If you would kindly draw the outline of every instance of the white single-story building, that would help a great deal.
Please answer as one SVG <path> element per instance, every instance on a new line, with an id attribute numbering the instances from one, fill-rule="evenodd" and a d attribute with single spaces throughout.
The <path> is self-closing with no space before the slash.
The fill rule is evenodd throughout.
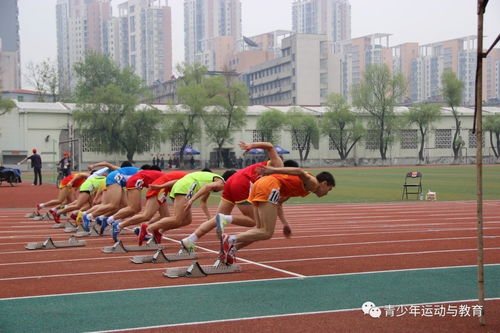
<path id="1" fill-rule="evenodd" d="M 122 154 L 105 154 L 93 151 L 91 138 L 80 136 L 72 118 L 72 112 L 76 109 L 76 104 L 23 102 L 15 101 L 17 107 L 0 117 L 0 163 L 6 166 L 12 166 L 31 153 L 32 148 L 36 148 L 41 155 L 44 163 L 44 170 L 54 170 L 57 162 L 65 151 L 70 152 L 75 162 L 75 167 L 84 170 L 87 165 L 97 161 L 106 160 L 117 163 L 127 158 Z M 302 165 L 320 167 L 347 165 L 411 165 L 418 164 L 418 131 L 416 127 L 403 130 L 387 151 L 387 161 L 381 161 L 378 146 L 368 139 L 364 139 L 357 144 L 346 162 L 342 162 L 327 136 L 321 135 L 318 146 L 313 146 L 308 158 Z M 441 119 L 434 123 L 425 141 L 425 164 L 448 164 L 453 162 L 453 153 L 451 147 L 455 123 L 450 107 L 441 107 Z M 244 129 L 233 133 L 233 143 L 227 143 L 224 147 L 224 154 L 232 161 L 243 158 L 243 165 L 265 157 L 257 155 L 244 155 L 237 145 L 240 140 L 250 142 L 257 138 L 256 123 L 259 115 L 274 108 L 285 113 L 292 107 L 279 106 L 254 105 L 247 108 L 247 123 Z M 461 153 L 461 163 L 474 163 L 476 151 L 476 138 L 472 132 L 474 112 L 473 108 L 459 107 L 458 111 L 461 119 L 461 136 L 465 143 Z M 167 167 L 169 158 L 175 159 L 174 153 L 180 149 L 178 143 L 169 141 L 161 143 L 160 148 L 144 154 L 134 156 L 136 163 L 152 163 L 152 157 L 163 157 Z M 215 159 L 215 145 L 208 142 L 204 134 L 199 142 L 193 142 L 192 146 L 201 153 L 194 156 L 196 167 L 212 166 Z M 289 131 L 282 129 L 280 139 L 276 144 L 291 152 L 283 158 L 299 160 L 299 154 L 296 146 L 293 142 Z M 298 106 L 302 111 L 316 116 L 320 122 L 327 108 L 322 106 Z M 490 145 L 488 133 L 484 133 L 484 163 L 496 162 Z M 500 107 L 483 107 L 483 116 L 500 113 Z M 169 105 L 143 105 L 137 108 L 155 107 L 166 113 Z M 365 124 L 369 115 L 359 110 L 355 110 Z M 408 107 L 396 107 L 397 114 L 403 114 L 408 111 Z M 25 171 L 28 167 L 25 163 L 22 167 Z"/>

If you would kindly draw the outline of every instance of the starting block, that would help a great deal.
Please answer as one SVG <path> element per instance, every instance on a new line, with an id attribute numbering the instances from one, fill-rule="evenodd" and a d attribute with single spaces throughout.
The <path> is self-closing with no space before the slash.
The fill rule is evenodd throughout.
<path id="1" fill-rule="evenodd" d="M 25 248 L 29 250 L 44 249 L 51 249 L 69 247 L 77 247 L 84 246 L 86 245 L 85 241 L 76 240 L 76 238 L 72 236 L 66 241 L 54 241 L 49 237 L 46 241 L 42 242 L 34 242 L 26 244 Z"/>
<path id="2" fill-rule="evenodd" d="M 66 226 L 65 227 L 64 232 L 68 233 L 71 232 L 85 232 L 85 230 L 83 228 L 83 226 L 79 225 L 78 226 L 70 222 L 66 222 Z"/>
<path id="3" fill-rule="evenodd" d="M 201 265 L 195 260 L 190 266 L 186 267 L 181 267 L 167 268 L 163 275 L 170 278 L 185 277 L 205 277 L 209 275 L 216 274 L 223 274 L 241 272 L 241 267 L 239 264 L 225 265 L 218 260 L 212 265 Z"/>
<path id="4" fill-rule="evenodd" d="M 104 231 L 104 232 L 101 236 L 100 231 L 97 230 L 95 226 L 90 227 L 90 231 L 85 231 L 81 225 L 78 227 L 80 227 L 84 230 L 80 230 L 76 232 L 75 237 L 85 237 L 104 236 L 109 236 L 112 234 L 111 233 L 110 229 Z"/>
<path id="5" fill-rule="evenodd" d="M 33 220 L 52 220 L 52 216 L 48 213 L 46 213 L 42 215 L 35 215 L 33 218 Z"/>
<path id="6" fill-rule="evenodd" d="M 134 245 L 130 246 L 126 246 L 120 241 L 117 242 L 112 246 L 103 247 L 102 252 L 107 253 L 123 253 L 139 251 L 156 251 L 164 248 L 162 247 L 164 246 L 157 244 L 154 240 L 154 238 L 152 238 L 144 245 L 140 246 Z"/>
<path id="7" fill-rule="evenodd" d="M 139 264 L 146 263 L 165 263 L 175 261 L 193 259 L 197 259 L 197 253 L 193 252 L 189 253 L 189 252 L 183 249 L 177 254 L 170 255 L 166 254 L 160 249 L 153 255 L 139 256 L 135 256 L 130 259 L 133 263 Z"/>
<path id="8" fill-rule="evenodd" d="M 34 212 L 26 214 L 25 217 L 29 218 L 33 218 L 37 216 L 39 216 L 41 215 L 36 213 L 38 212 L 35 211 Z"/>

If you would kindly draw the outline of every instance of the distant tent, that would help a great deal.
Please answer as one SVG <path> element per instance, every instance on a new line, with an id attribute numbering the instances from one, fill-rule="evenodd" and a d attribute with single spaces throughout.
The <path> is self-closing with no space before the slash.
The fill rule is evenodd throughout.
<path id="1" fill-rule="evenodd" d="M 199 151 L 195 149 L 190 146 L 186 146 L 183 151 L 183 155 L 197 155 L 201 153 Z M 180 151 L 178 151 L 173 154 L 177 155 L 180 155 Z"/>
<path id="2" fill-rule="evenodd" d="M 278 154 L 288 154 L 291 153 L 287 150 L 277 145 L 275 145 L 275 149 Z"/>
<path id="3" fill-rule="evenodd" d="M 246 152 L 248 154 L 264 154 L 265 152 L 265 150 L 260 148 L 254 148 L 256 149 L 252 149 Z"/>

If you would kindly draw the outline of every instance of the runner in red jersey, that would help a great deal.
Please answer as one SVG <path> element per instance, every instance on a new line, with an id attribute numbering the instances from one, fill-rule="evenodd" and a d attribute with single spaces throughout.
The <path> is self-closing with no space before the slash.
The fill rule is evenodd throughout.
<path id="1" fill-rule="evenodd" d="M 150 184 L 148 192 L 146 194 L 146 202 L 144 210 L 140 213 L 126 219 L 121 222 L 117 221 L 113 221 L 113 237 L 116 242 L 118 239 L 118 235 L 123 228 L 143 222 L 150 221 L 147 223 L 152 223 L 162 218 L 170 215 L 166 204 L 168 195 L 172 186 L 174 185 L 176 181 L 189 173 L 182 171 L 171 171 L 173 172 L 164 173 Z M 158 210 L 159 216 L 153 219 L 153 217 Z"/>
<path id="2" fill-rule="evenodd" d="M 36 209 L 37 215 L 40 215 L 40 209 L 45 208 L 56 206 L 61 206 L 70 203 L 76 199 L 76 189 L 78 189 L 85 180 L 87 178 L 87 174 L 83 173 L 77 178 L 77 180 L 72 182 L 76 175 L 80 174 L 71 174 L 64 178 L 61 182 L 59 186 L 59 190 L 57 198 L 46 202 L 42 203 L 36 205 Z"/>
<path id="3" fill-rule="evenodd" d="M 148 188 L 151 183 L 163 175 L 158 166 L 153 166 L 151 169 L 139 171 L 128 179 L 126 183 L 127 202 L 127 206 L 121 209 L 110 217 L 106 216 L 102 219 L 101 232 L 102 234 L 109 224 L 110 225 L 116 221 L 129 217 L 140 212 L 141 208 L 141 193 L 143 188 Z"/>
<path id="4" fill-rule="evenodd" d="M 202 224 L 190 235 L 181 240 L 181 246 L 185 249 L 191 252 L 195 250 L 197 240 L 215 228 L 218 219 L 227 223 L 233 223 L 242 226 L 251 227 L 255 227 L 254 213 L 252 205 L 247 200 L 250 190 L 252 184 L 258 180 L 261 176 L 256 170 L 261 167 L 269 165 L 276 167 L 281 167 L 284 165 L 282 160 L 271 143 L 265 142 L 259 142 L 249 143 L 241 142 L 239 145 L 242 150 L 247 151 L 260 148 L 266 150 L 269 157 L 268 161 L 256 163 L 238 171 L 229 178 L 225 184 L 220 202 L 215 216 Z M 225 214 L 230 214 L 235 206 L 244 214 L 240 219 L 233 221 L 231 217 L 225 218 Z M 290 234 L 290 229 L 282 210 L 280 206 L 280 219 L 284 226 L 284 231 L 286 235 Z M 286 161 L 287 166 L 298 166 L 295 161 Z"/>

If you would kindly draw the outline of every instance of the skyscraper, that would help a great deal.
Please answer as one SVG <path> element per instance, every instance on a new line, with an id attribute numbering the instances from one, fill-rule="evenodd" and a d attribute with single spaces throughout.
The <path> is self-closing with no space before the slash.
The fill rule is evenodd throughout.
<path id="1" fill-rule="evenodd" d="M 58 69 L 61 92 L 65 93 L 64 89 L 70 90 L 74 88 L 76 84 L 76 78 L 72 68 L 76 63 L 84 60 L 85 52 L 90 50 L 102 53 L 105 48 L 102 42 L 107 39 L 104 36 L 104 31 L 105 23 L 111 19 L 111 9 L 110 0 L 58 0 L 56 7 L 57 40 L 58 56 Z"/>
<path id="2" fill-rule="evenodd" d="M 164 81 L 170 79 L 172 72 L 172 38 L 171 9 L 168 5 L 167 0 L 130 0 L 119 5 L 120 29 L 120 42 L 121 62 L 122 66 L 128 66 L 149 85 L 157 81 Z"/>
<path id="3" fill-rule="evenodd" d="M 20 60 L 20 41 L 19 32 L 18 9 L 17 0 L 2 0 L 0 3 L 0 87 L 3 89 L 17 89 L 21 87 Z"/>
<path id="4" fill-rule="evenodd" d="M 334 42 L 351 39 L 351 8 L 348 0 L 295 0 L 292 6 L 292 30 L 296 33 L 319 34 L 326 34 L 328 41 Z"/>
<path id="5" fill-rule="evenodd" d="M 221 61 L 234 52 L 238 41 L 242 39 L 241 26 L 241 4 L 240 0 L 184 0 L 184 7 L 185 61 L 190 64 L 198 62 L 208 67 L 209 70 L 215 70 L 222 66 Z"/>

